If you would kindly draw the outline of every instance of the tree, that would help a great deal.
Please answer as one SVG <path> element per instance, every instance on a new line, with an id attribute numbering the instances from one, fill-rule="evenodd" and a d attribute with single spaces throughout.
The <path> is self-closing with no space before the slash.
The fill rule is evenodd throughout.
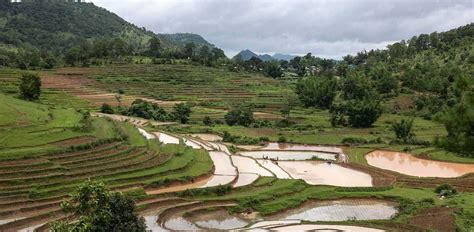
<path id="1" fill-rule="evenodd" d="M 119 107 L 121 107 L 122 97 L 123 96 L 119 93 L 115 95 L 114 96 L 119 105 Z"/>
<path id="2" fill-rule="evenodd" d="M 148 55 L 154 57 L 159 57 L 161 53 L 162 48 L 161 46 L 161 42 L 159 38 L 154 36 L 149 41 Z"/>
<path id="3" fill-rule="evenodd" d="M 176 120 L 180 121 L 183 124 L 185 124 L 189 121 L 189 117 L 192 111 L 190 105 L 184 103 L 180 103 L 174 105 L 172 114 Z"/>
<path id="4" fill-rule="evenodd" d="M 196 47 L 194 43 L 192 42 L 185 44 L 183 51 L 183 54 L 185 58 L 189 58 L 193 57 L 195 47 Z"/>
<path id="5" fill-rule="evenodd" d="M 362 99 L 367 96 L 370 91 L 372 91 L 370 84 L 369 78 L 368 78 L 361 73 L 359 72 L 349 72 L 347 77 L 342 80 L 341 91 L 342 89 L 342 95 L 345 100 L 358 99 Z"/>
<path id="6" fill-rule="evenodd" d="M 393 122 L 392 124 L 392 128 L 395 133 L 397 139 L 401 139 L 402 141 L 406 142 L 410 139 L 414 137 L 414 134 L 410 131 L 412 131 L 413 123 L 414 119 L 408 120 L 403 119 L 399 122 Z"/>
<path id="7" fill-rule="evenodd" d="M 382 112 L 382 108 L 379 100 L 370 98 L 366 98 L 362 100 L 353 100 L 348 103 L 347 106 L 348 123 L 353 127 L 360 128 L 365 128 L 369 127 L 381 116 Z"/>
<path id="8" fill-rule="evenodd" d="M 23 99 L 30 100 L 38 100 L 41 93 L 41 80 L 38 74 L 28 73 L 26 73 L 22 75 L 22 76 L 19 87 L 20 95 Z"/>
<path id="9" fill-rule="evenodd" d="M 337 83 L 335 79 L 318 77 L 311 77 L 299 80 L 297 84 L 296 91 L 302 103 L 307 107 L 317 107 L 321 108 L 326 109 L 330 107 L 336 95 Z"/>
<path id="10" fill-rule="evenodd" d="M 446 149 L 464 154 L 469 156 L 474 157 L 474 80 L 462 76 L 457 79 L 454 85 L 455 90 L 458 96 L 458 102 L 453 107 L 445 108 L 437 118 L 443 123 L 448 133 L 449 134 L 437 142 Z"/>
<path id="11" fill-rule="evenodd" d="M 263 70 L 265 74 L 273 78 L 278 78 L 282 76 L 283 74 L 283 73 L 281 69 L 278 61 L 267 61 L 269 62 L 265 62 L 264 69 L 265 70 Z"/>
<path id="12" fill-rule="evenodd" d="M 52 226 L 52 231 L 64 232 L 75 231 L 125 231 L 142 232 L 146 231 L 146 226 L 143 218 L 139 216 L 136 210 L 135 204 L 133 200 L 119 193 L 113 193 L 108 191 L 103 183 L 96 183 L 88 181 L 80 185 L 77 191 L 72 195 L 72 199 L 68 201 L 64 201 L 61 205 L 62 210 L 67 214 L 71 214 L 76 217 L 69 217 L 64 221 L 55 222 Z"/>
<path id="13" fill-rule="evenodd" d="M 113 108 L 108 104 L 107 103 L 103 103 L 101 107 L 101 111 L 102 113 L 113 114 L 114 112 Z"/>
<path id="14" fill-rule="evenodd" d="M 252 123 L 254 122 L 254 120 L 253 113 L 249 107 L 241 107 L 243 106 L 232 109 L 224 116 L 224 118 L 227 124 L 231 126 L 235 125 L 239 125 L 247 127 L 248 126 Z"/>

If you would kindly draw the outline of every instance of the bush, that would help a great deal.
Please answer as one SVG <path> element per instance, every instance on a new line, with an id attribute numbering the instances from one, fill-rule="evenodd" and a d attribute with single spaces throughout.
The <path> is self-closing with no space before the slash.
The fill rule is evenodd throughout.
<path id="1" fill-rule="evenodd" d="M 228 125 L 231 126 L 235 125 L 239 125 L 247 127 L 254 122 L 253 112 L 252 112 L 250 108 L 246 107 L 239 107 L 229 111 L 224 117 L 225 120 Z"/>
<path id="2" fill-rule="evenodd" d="M 413 119 L 409 120 L 402 119 L 400 122 L 393 122 L 392 124 L 392 128 L 395 133 L 397 139 L 400 139 L 405 142 L 413 138 L 414 136 L 415 135 L 411 132 L 413 127 Z"/>
<path id="3" fill-rule="evenodd" d="M 183 103 L 179 103 L 179 104 L 174 105 L 172 114 L 176 120 L 177 120 L 183 124 L 185 124 L 189 121 L 189 117 L 192 111 L 191 110 L 191 106 L 188 104 Z"/>
<path id="4" fill-rule="evenodd" d="M 203 124 L 207 126 L 212 126 L 213 123 L 211 118 L 209 116 L 205 116 L 203 119 Z"/>
<path id="5" fill-rule="evenodd" d="M 103 103 L 101 107 L 101 113 L 112 114 L 114 114 L 114 110 L 113 109 L 109 104 L 105 103 Z"/>
<path id="6" fill-rule="evenodd" d="M 278 139 L 278 142 L 281 143 L 286 143 L 287 141 L 286 137 L 282 136 L 281 135 Z"/>
<path id="7" fill-rule="evenodd" d="M 359 137 L 345 137 L 347 138 L 343 138 L 341 142 L 342 143 L 346 145 L 356 145 L 367 144 L 369 143 L 367 139 Z"/>
<path id="8" fill-rule="evenodd" d="M 366 99 L 361 101 L 353 101 L 349 103 L 347 111 L 348 119 L 348 123 L 353 127 L 360 128 L 364 128 L 369 127 L 380 117 L 382 113 L 382 109 L 379 101 L 377 100 Z"/>
<path id="9" fill-rule="evenodd" d="M 457 190 L 455 188 L 448 184 L 443 184 L 439 186 L 435 189 L 435 192 L 441 197 L 449 197 L 454 195 L 457 194 Z"/>

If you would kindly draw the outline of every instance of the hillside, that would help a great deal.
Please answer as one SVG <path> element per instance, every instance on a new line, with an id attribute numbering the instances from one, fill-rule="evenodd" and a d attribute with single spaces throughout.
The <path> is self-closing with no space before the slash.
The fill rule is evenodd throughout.
<path id="1" fill-rule="evenodd" d="M 166 48 L 173 48 L 182 47 L 187 41 L 199 44 L 211 45 L 198 35 L 186 33 L 174 34 L 158 35 L 130 23 L 126 21 L 117 15 L 103 8 L 95 6 L 93 3 L 66 3 L 62 2 L 32 3 L 21 3 L 13 4 L 3 0 L 0 4 L 0 39 L 3 49 L 15 51 L 20 47 L 32 46 L 41 50 L 60 51 L 78 44 L 84 40 L 89 40 L 97 38 L 112 37 L 119 37 L 132 47 L 135 52 L 143 51 L 147 45 L 149 39 L 153 36 L 160 38 L 162 45 Z"/>

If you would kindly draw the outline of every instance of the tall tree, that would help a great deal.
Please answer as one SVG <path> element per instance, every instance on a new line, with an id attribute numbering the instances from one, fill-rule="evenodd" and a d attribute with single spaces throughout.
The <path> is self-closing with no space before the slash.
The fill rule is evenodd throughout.
<path id="1" fill-rule="evenodd" d="M 21 81 L 19 86 L 20 96 L 25 99 L 28 100 L 38 100 L 41 93 L 41 80 L 38 74 L 28 73 L 26 73 L 22 75 Z"/>
<path id="2" fill-rule="evenodd" d="M 335 79 L 322 77 L 307 77 L 309 78 L 299 80 L 297 84 L 296 93 L 298 94 L 299 98 L 304 105 L 308 107 L 317 107 L 321 108 L 326 109 L 330 107 L 336 95 L 337 83 Z"/>
<path id="3" fill-rule="evenodd" d="M 148 55 L 154 57 L 159 57 L 161 53 L 162 48 L 160 39 L 159 38 L 154 36 L 149 41 Z"/>

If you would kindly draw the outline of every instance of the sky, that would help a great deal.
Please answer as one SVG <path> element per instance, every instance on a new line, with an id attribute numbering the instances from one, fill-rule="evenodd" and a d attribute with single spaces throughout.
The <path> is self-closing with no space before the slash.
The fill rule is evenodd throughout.
<path id="1" fill-rule="evenodd" d="M 355 54 L 360 51 L 387 47 L 387 44 L 406 39 L 418 34 L 444 31 L 474 22 L 474 0 L 89 0 L 99 6 L 103 7 L 140 27 L 144 27 L 156 33 L 169 33 L 186 32 L 199 34 L 211 43 L 224 50 L 227 56 L 231 57 L 243 49 L 249 49 L 257 53 L 305 54 L 310 52 L 315 56 L 338 59 L 348 54 Z"/>

